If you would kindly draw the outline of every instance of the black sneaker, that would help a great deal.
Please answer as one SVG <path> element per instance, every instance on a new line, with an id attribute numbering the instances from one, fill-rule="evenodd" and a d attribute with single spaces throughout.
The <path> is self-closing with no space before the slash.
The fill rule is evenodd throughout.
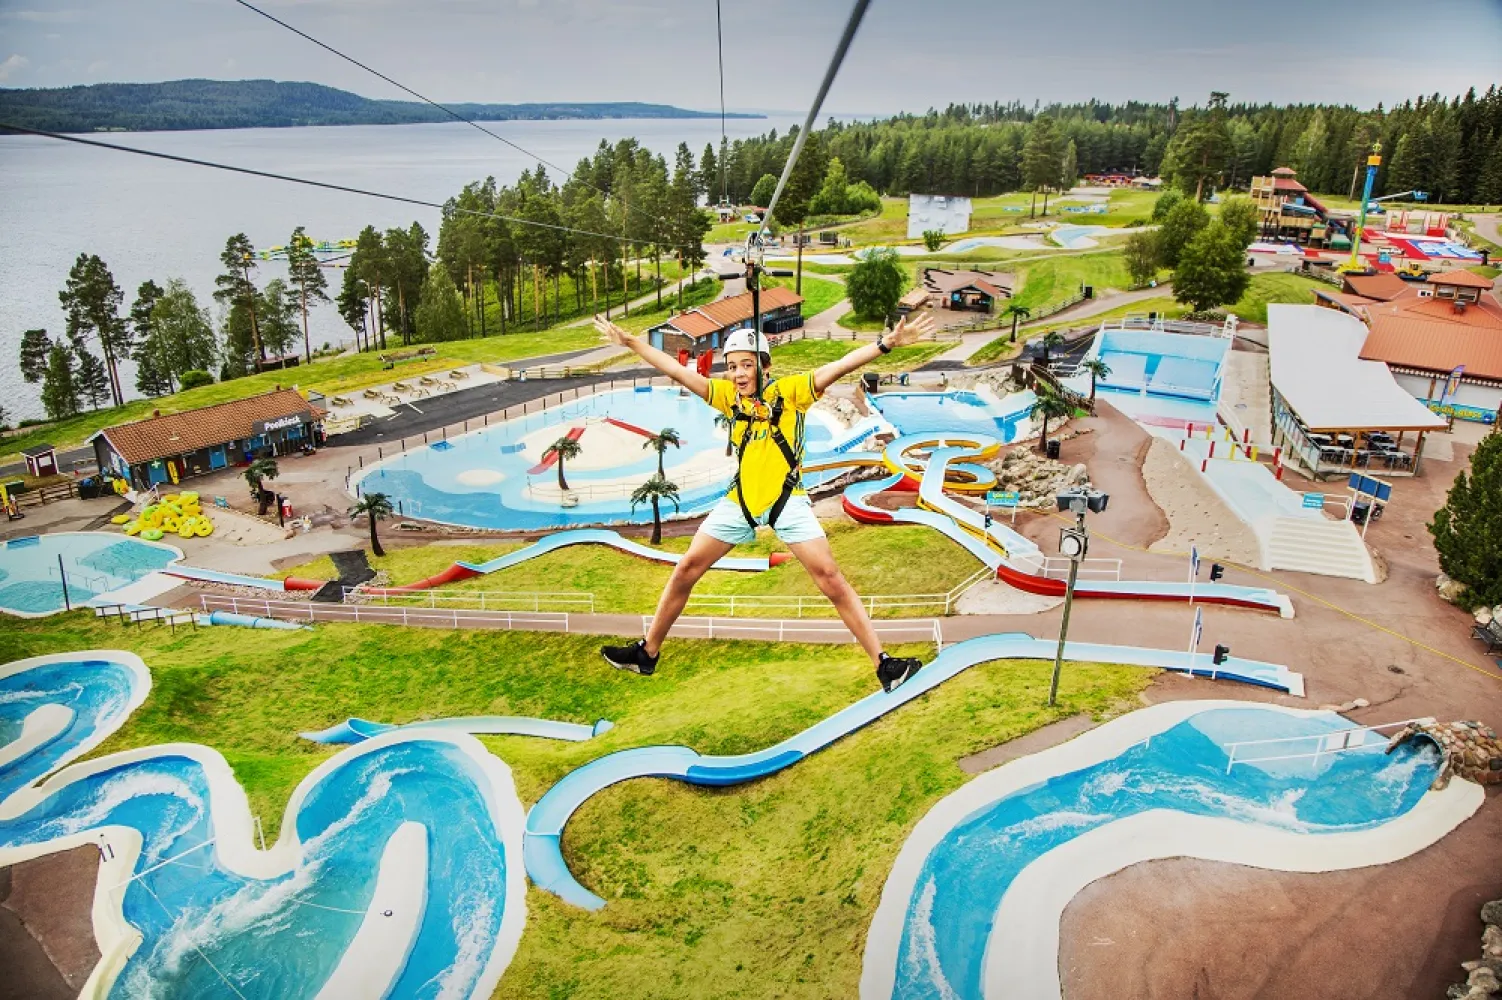
<path id="1" fill-rule="evenodd" d="M 633 644 L 625 646 L 605 646 L 601 651 L 604 658 L 614 668 L 633 672 L 645 676 L 654 675 L 659 656 L 648 656 L 645 650 L 644 640 L 639 640 Z"/>
<path id="2" fill-rule="evenodd" d="M 885 692 L 891 692 L 911 678 L 922 666 L 921 661 L 915 658 L 894 658 L 882 652 L 876 671 L 877 677 Z"/>

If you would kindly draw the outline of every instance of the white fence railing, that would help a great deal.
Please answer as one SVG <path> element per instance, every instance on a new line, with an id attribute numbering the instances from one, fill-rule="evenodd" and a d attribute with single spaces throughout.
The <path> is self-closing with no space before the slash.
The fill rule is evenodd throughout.
<path id="1" fill-rule="evenodd" d="M 1420 719 L 1410 719 L 1391 723 L 1347 728 L 1326 733 L 1260 740 L 1236 741 L 1222 745 L 1228 756 L 1226 772 L 1230 773 L 1235 763 L 1251 764 L 1294 759 L 1309 759 L 1316 764 L 1320 757 L 1359 750 L 1385 749 L 1388 742 L 1380 737 L 1380 730 L 1399 729 Z M 1277 748 L 1299 743 L 1314 743 L 1313 749 L 1295 753 L 1277 753 L 1265 756 L 1245 758 L 1239 756 L 1241 748 L 1255 746 Z M 1378 734 L 1378 739 L 1369 739 L 1367 734 Z"/>
<path id="2" fill-rule="evenodd" d="M 594 613 L 595 602 L 593 593 L 572 591 L 558 592 L 534 591 L 505 592 L 499 591 L 461 591 L 441 593 L 434 589 L 396 593 L 377 593 L 358 587 L 343 587 L 343 600 L 346 604 L 467 609 L 486 611 L 524 611 L 569 610 L 581 613 Z"/>
<path id="3" fill-rule="evenodd" d="M 1071 562 L 1067 557 L 1049 556 L 1038 554 L 1016 558 L 1014 562 L 1040 576 L 1056 579 L 1067 579 Z M 1081 561 L 1079 578 L 1119 581 L 1121 577 L 1122 559 L 1088 558 Z"/>
<path id="4" fill-rule="evenodd" d="M 798 618 L 803 618 L 806 611 L 815 611 L 818 617 L 830 617 L 834 611 L 828 599 L 822 595 L 726 595 L 697 593 L 690 596 L 687 607 L 703 610 L 710 608 L 722 610 L 728 616 L 736 616 L 738 612 L 774 610 L 790 610 Z M 931 613 L 950 615 L 958 598 L 978 583 L 993 576 L 989 569 L 981 568 L 949 591 L 941 593 L 885 595 L 860 595 L 860 600 L 869 614 L 874 616 L 878 611 L 904 610 L 911 613 L 919 609 L 929 609 Z"/>
<path id="5" fill-rule="evenodd" d="M 570 631 L 570 615 L 566 612 L 481 611 L 476 609 L 413 607 L 283 601 L 206 594 L 199 597 L 204 612 L 217 610 L 283 620 L 313 622 L 347 622 L 457 628 L 463 627 L 539 631 Z"/>
<path id="6" fill-rule="evenodd" d="M 816 620 L 764 619 L 683 616 L 673 624 L 669 634 L 681 637 L 713 639 L 720 638 L 758 639 L 768 641 L 855 642 L 854 637 L 840 621 L 820 622 Z M 872 623 L 877 635 L 888 638 L 905 637 L 907 641 L 931 641 L 941 650 L 943 645 L 941 621 L 937 618 L 899 620 L 877 620 Z M 642 631 L 645 636 L 653 623 L 653 616 L 642 616 Z"/>

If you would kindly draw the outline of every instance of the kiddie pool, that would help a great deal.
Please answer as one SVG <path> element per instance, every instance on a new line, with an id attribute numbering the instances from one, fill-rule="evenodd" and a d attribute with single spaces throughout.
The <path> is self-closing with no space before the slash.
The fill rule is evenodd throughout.
<path id="1" fill-rule="evenodd" d="M 68 603 L 78 607 L 97 596 L 123 587 L 184 557 L 182 551 L 172 546 L 104 532 L 65 532 L 12 539 L 0 545 L 0 611 L 24 617 L 45 616 L 64 609 L 63 577 L 66 576 Z"/>
<path id="2" fill-rule="evenodd" d="M 680 487 L 679 516 L 706 513 L 727 489 L 734 472 L 734 459 L 726 456 L 727 430 L 714 422 L 717 415 L 701 398 L 675 388 L 643 387 L 596 394 L 418 448 L 368 467 L 350 483 L 353 491 L 385 493 L 404 514 L 438 522 L 490 529 L 556 529 L 606 523 L 650 523 L 650 504 L 631 509 L 630 492 L 656 473 L 657 453 L 645 448 L 645 435 L 671 426 L 684 440 L 682 448 L 669 448 L 664 457 L 665 476 Z M 569 507 L 560 503 L 556 467 L 540 468 L 548 443 L 576 431 L 585 453 L 579 460 L 565 463 L 565 478 L 578 503 Z M 812 412 L 805 423 L 806 453 L 818 453 L 834 438 L 822 416 Z M 664 517 L 676 515 L 671 504 L 662 504 Z M 607 443 L 591 455 L 592 441 Z M 805 476 L 805 484 L 818 483 L 820 476 Z"/>

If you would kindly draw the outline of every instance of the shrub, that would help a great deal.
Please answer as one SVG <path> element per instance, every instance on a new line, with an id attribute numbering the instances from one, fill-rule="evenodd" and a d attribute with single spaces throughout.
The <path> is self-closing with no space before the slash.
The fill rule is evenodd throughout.
<path id="1" fill-rule="evenodd" d="M 202 370 L 189 370 L 182 373 L 180 377 L 180 389 L 184 391 L 212 384 L 214 380 L 211 374 Z"/>

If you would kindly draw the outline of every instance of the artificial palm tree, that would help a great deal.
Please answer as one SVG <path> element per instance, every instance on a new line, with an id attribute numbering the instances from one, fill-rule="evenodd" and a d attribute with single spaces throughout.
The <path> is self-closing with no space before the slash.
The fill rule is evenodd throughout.
<path id="1" fill-rule="evenodd" d="M 733 454 L 733 440 L 730 434 L 733 424 L 732 418 L 722 413 L 717 413 L 714 419 L 714 423 L 717 428 L 723 427 L 727 433 L 725 451 L 727 458 Z"/>
<path id="2" fill-rule="evenodd" d="M 1043 348 L 1042 363 L 1045 368 L 1049 365 L 1050 355 L 1050 350 L 1066 343 L 1063 335 L 1056 331 L 1050 331 L 1043 336 L 1041 343 Z"/>
<path id="3" fill-rule="evenodd" d="M 1010 343 L 1016 343 L 1019 320 L 1025 320 L 1031 316 L 1030 308 L 1015 302 L 1009 302 L 1003 313 L 1010 315 L 1012 319 Z"/>
<path id="4" fill-rule="evenodd" d="M 1096 384 L 1098 378 L 1107 378 L 1112 372 L 1110 365 L 1098 357 L 1084 360 L 1078 367 L 1080 371 L 1088 372 L 1091 378 L 1090 395 L 1090 404 L 1093 412 L 1096 395 Z"/>
<path id="5" fill-rule="evenodd" d="M 358 503 L 348 510 L 348 516 L 353 517 L 364 515 L 368 517 L 372 552 L 377 558 L 385 555 L 384 551 L 380 543 L 377 532 L 377 521 L 385 519 L 395 513 L 394 508 L 388 496 L 380 492 L 369 492 L 360 497 Z"/>
<path id="6" fill-rule="evenodd" d="M 261 457 L 253 460 L 244 472 L 244 476 L 254 495 L 258 495 L 262 490 L 262 480 L 278 478 L 279 468 L 274 458 L 268 457 Z"/>
<path id="7" fill-rule="evenodd" d="M 681 448 L 683 442 L 681 436 L 671 427 L 663 428 L 657 435 L 649 435 L 643 445 L 643 449 L 654 449 L 657 454 L 657 475 L 662 478 L 665 474 L 664 463 L 664 456 L 666 448 L 670 446 Z"/>
<path id="8" fill-rule="evenodd" d="M 633 512 L 639 504 L 650 502 L 653 515 L 653 530 L 649 544 L 656 545 L 661 543 L 662 533 L 660 502 L 665 499 L 673 504 L 676 513 L 679 509 L 679 487 L 659 474 L 649 479 L 636 489 L 631 496 L 630 501 Z"/>
<path id="9" fill-rule="evenodd" d="M 564 466 L 565 460 L 570 460 L 579 456 L 582 451 L 582 446 L 572 437 L 566 435 L 556 440 L 545 449 L 542 456 L 545 460 L 550 454 L 556 457 L 557 478 L 559 489 L 565 491 L 569 489 L 564 476 Z"/>
<path id="10" fill-rule="evenodd" d="M 1039 451 L 1046 451 L 1048 425 L 1051 419 L 1065 418 L 1071 414 L 1072 409 L 1067 401 L 1041 381 L 1036 386 L 1036 401 L 1032 406 L 1029 414 L 1032 419 L 1042 419 L 1039 437 Z"/>

